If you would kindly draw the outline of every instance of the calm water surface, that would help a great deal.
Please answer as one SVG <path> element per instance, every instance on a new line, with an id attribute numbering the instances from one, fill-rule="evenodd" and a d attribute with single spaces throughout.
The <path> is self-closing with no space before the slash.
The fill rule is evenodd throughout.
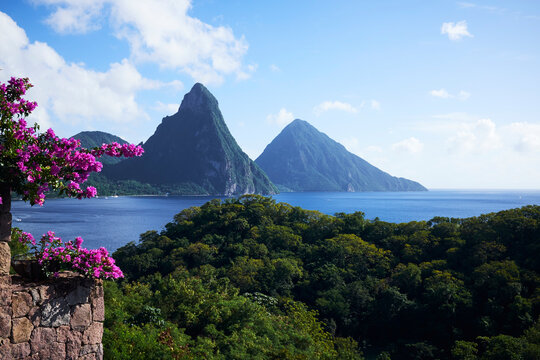
<path id="1" fill-rule="evenodd" d="M 194 206 L 199 206 L 215 197 L 193 197 L 173 196 L 167 197 L 135 196 L 127 197 L 87 199 L 81 201 L 73 199 L 48 199 L 43 207 L 32 207 L 20 201 L 14 201 L 12 208 L 14 225 L 37 236 L 49 230 L 54 231 L 65 240 L 73 239 L 77 236 L 82 236 L 85 241 L 84 245 L 89 248 L 104 246 L 113 251 L 131 241 L 138 241 L 140 234 L 148 230 L 161 230 L 180 210 Z M 428 220 L 436 216 L 461 217 L 476 216 L 485 213 L 509 209 L 531 204 L 540 205 L 540 191 L 466 191 L 439 190 L 423 192 L 321 193 L 282 193 L 273 197 L 279 202 L 286 202 L 292 205 L 329 214 L 340 212 L 351 213 L 357 211 L 363 211 L 370 220 L 377 217 L 382 220 L 394 222 L 403 222 L 415 220 Z"/>

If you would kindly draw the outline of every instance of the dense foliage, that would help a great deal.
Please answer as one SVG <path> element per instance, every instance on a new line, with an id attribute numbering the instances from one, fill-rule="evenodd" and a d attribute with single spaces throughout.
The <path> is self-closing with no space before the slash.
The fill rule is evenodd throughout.
<path id="1" fill-rule="evenodd" d="M 185 341 L 200 341 L 193 335 L 204 333 L 214 341 L 229 341 L 232 332 L 241 330 L 244 325 L 225 323 L 219 303 L 230 301 L 248 302 L 250 294 L 259 294 L 280 304 L 294 303 L 317 311 L 326 331 L 341 341 L 343 337 L 353 337 L 369 356 L 379 354 L 380 358 L 415 359 L 443 358 L 462 359 L 512 358 L 540 359 L 540 334 L 538 320 L 540 305 L 540 206 L 531 206 L 464 219 L 437 218 L 427 221 L 397 224 L 365 219 L 363 213 L 327 215 L 295 207 L 260 196 L 244 196 L 237 199 L 213 200 L 200 207 L 189 208 L 176 215 L 163 232 L 150 231 L 141 235 L 140 244 L 131 243 L 117 250 L 115 257 L 129 280 L 137 285 L 125 285 L 124 293 L 130 296 L 133 286 L 147 288 L 155 311 L 160 311 L 164 320 L 175 324 L 174 330 L 193 337 Z M 197 304 L 212 296 L 216 298 L 213 309 L 188 314 L 177 309 L 192 301 Z M 168 295 L 160 288 L 171 282 L 184 293 L 201 294 L 191 301 L 183 295 Z M 140 307 L 123 307 L 127 314 L 137 317 L 145 312 Z M 110 329 L 127 325 L 130 321 L 111 320 Z M 208 332 L 219 323 L 223 332 L 213 337 Z M 203 322 L 194 333 L 190 328 L 189 321 Z M 225 295 L 225 288 L 243 295 Z M 272 317 L 283 315 L 267 308 Z M 157 300 L 161 295 L 168 299 L 164 303 Z M 508 358 L 508 353 L 519 354 Z"/>
<path id="2" fill-rule="evenodd" d="M 350 339 L 335 339 L 323 329 L 323 324 L 316 319 L 316 313 L 300 303 L 284 299 L 278 299 L 257 293 L 239 295 L 238 291 L 226 278 L 216 279 L 213 269 L 202 267 L 197 276 L 192 276 L 184 269 L 179 269 L 165 277 L 155 274 L 143 282 L 125 283 L 120 287 L 114 283 L 106 283 L 106 317 L 104 335 L 105 358 L 112 359 L 268 359 L 359 359 L 356 343 Z"/>

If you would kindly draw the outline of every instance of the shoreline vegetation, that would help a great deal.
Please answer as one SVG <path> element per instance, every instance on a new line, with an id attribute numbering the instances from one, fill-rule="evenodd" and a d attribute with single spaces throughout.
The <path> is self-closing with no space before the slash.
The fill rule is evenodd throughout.
<path id="1" fill-rule="evenodd" d="M 215 194 L 209 193 L 196 184 L 192 183 L 166 184 L 153 184 L 140 182 L 136 180 L 112 180 L 101 174 L 91 174 L 86 185 L 96 187 L 99 197 L 112 196 L 192 196 L 196 197 L 213 196 L 228 197 L 241 196 L 242 194 L 233 195 Z M 293 191 L 284 187 L 278 186 L 279 192 L 307 192 L 305 191 Z M 47 198 L 60 198 L 66 196 L 60 196 L 56 193 L 48 193 Z M 400 192 L 398 191 L 357 191 L 360 192 Z M 315 191 L 320 193 L 329 192 L 337 192 L 335 191 Z"/>
<path id="2" fill-rule="evenodd" d="M 268 197 L 249 195 L 236 198 L 214 199 L 201 206 L 182 210 L 161 232 L 151 231 L 142 234 L 138 243 L 131 242 L 115 251 L 114 256 L 127 277 L 121 283 L 106 283 L 106 316 L 104 336 L 105 357 L 111 359 L 161 358 L 212 359 L 246 358 L 267 359 L 422 359 L 540 359 L 540 243 L 540 206 L 532 205 L 464 219 L 436 217 L 428 221 L 413 221 L 401 224 L 366 219 L 362 213 L 327 215 L 278 202 Z"/>

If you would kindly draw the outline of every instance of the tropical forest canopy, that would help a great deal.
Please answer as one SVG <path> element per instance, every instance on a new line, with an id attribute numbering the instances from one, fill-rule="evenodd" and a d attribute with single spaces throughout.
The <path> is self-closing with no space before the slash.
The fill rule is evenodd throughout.
<path id="1" fill-rule="evenodd" d="M 530 206 L 465 219 L 435 218 L 431 220 L 398 224 L 365 219 L 363 213 L 327 215 L 276 202 L 268 197 L 250 195 L 234 199 L 213 200 L 202 206 L 182 210 L 162 232 L 150 231 L 142 234 L 138 244 L 130 243 L 116 251 L 114 256 L 127 278 L 123 283 L 106 285 L 107 312 L 104 345 L 106 357 L 117 358 L 298 359 L 358 359 L 363 357 L 376 359 L 540 359 L 540 327 L 538 320 L 540 305 L 540 206 Z"/>

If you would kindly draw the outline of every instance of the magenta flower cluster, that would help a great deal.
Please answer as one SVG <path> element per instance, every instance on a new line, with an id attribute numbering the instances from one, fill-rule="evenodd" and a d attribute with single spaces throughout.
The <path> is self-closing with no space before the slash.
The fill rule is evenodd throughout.
<path id="1" fill-rule="evenodd" d="M 108 252 L 104 247 L 97 249 L 87 249 L 82 247 L 83 239 L 78 236 L 73 242 L 69 241 L 65 243 L 51 231 L 48 232 L 42 236 L 39 242 L 29 233 L 14 229 L 17 235 L 19 242 L 31 248 L 32 253 L 39 263 L 47 270 L 54 269 L 54 274 L 58 275 L 57 271 L 64 270 L 69 270 L 74 271 L 89 277 L 108 279 L 116 279 L 125 277 L 122 272 Z"/>
<path id="2" fill-rule="evenodd" d="M 46 191 L 55 190 L 70 197 L 89 198 L 96 196 L 97 192 L 93 186 L 81 187 L 91 173 L 101 171 L 103 165 L 96 159 L 104 155 L 129 157 L 140 156 L 144 153 L 142 147 L 129 144 L 120 145 L 116 142 L 91 149 L 82 148 L 78 140 L 57 137 L 52 128 L 40 134 L 38 124 L 29 127 L 25 119 L 37 106 L 36 102 L 27 101 L 23 97 L 32 86 L 27 78 L 12 78 L 6 83 L 0 83 L 0 185 L 6 190 L 16 192 L 32 204 L 43 205 Z M 97 278 L 118 278 L 123 277 L 121 270 L 117 267 L 105 248 L 90 250 L 80 247 L 83 241 L 80 237 L 65 243 L 52 232 L 43 235 L 38 244 L 31 234 L 13 228 L 21 242 L 27 245 L 33 250 L 33 254 L 45 269 L 53 268 L 74 270 L 85 275 Z"/>
<path id="3" fill-rule="evenodd" d="M 32 204 L 43 205 L 45 198 L 45 192 L 52 190 L 58 190 L 69 197 L 88 198 L 96 196 L 97 192 L 94 187 L 81 187 L 91 173 L 101 171 L 103 165 L 96 159 L 104 155 L 118 157 L 122 156 L 127 157 L 141 156 L 143 152 L 142 147 L 130 144 L 121 145 L 115 142 L 91 149 L 82 148 L 78 140 L 57 137 L 51 128 L 44 133 L 38 133 L 38 124 L 30 128 L 25 119 L 36 107 L 37 103 L 27 101 L 23 97 L 28 89 L 32 86 L 27 78 L 20 79 L 12 78 L 5 84 L 0 82 L 0 183 L 9 184 L 12 190 L 23 196 L 23 200 L 28 201 Z"/>

